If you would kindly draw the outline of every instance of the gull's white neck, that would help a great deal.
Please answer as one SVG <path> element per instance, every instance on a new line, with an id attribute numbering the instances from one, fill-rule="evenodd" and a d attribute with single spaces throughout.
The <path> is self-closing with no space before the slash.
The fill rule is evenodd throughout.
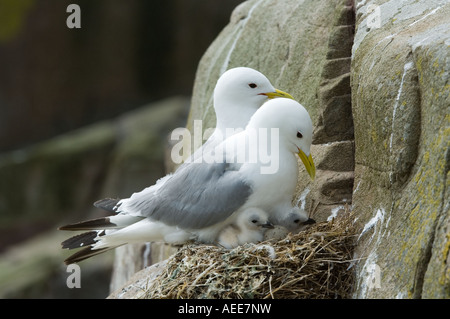
<path id="1" fill-rule="evenodd" d="M 234 105 L 228 104 L 230 105 L 222 105 L 216 108 L 216 115 L 217 119 L 216 128 L 216 132 L 223 135 L 224 139 L 232 135 L 237 132 L 244 130 L 248 123 L 252 115 L 254 114 L 256 110 L 248 107 L 242 107 Z"/>

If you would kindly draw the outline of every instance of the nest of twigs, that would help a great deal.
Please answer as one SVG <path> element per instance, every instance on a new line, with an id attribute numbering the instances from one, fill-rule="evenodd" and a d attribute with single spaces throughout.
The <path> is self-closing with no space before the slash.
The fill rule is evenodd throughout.
<path id="1" fill-rule="evenodd" d="M 257 244 L 248 244 L 229 250 L 217 246 L 203 245 L 186 245 L 169 259 L 165 271 L 149 284 L 145 293 L 145 298 L 253 298 L 257 299 L 272 298 L 349 298 L 354 280 L 353 269 L 349 269 L 352 261 L 354 242 L 354 231 L 350 214 L 346 213 L 330 222 L 317 223 L 296 234 L 288 234 L 286 238 L 278 241 L 270 240 Z"/>

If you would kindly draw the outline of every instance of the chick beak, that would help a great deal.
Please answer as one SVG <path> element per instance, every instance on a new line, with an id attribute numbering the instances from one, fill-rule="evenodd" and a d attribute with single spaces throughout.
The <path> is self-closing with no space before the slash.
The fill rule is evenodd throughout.
<path id="1" fill-rule="evenodd" d="M 301 224 L 306 225 L 315 224 L 317 222 L 313 219 L 311 218 L 307 218 L 309 219 L 304 222 Z"/>
<path id="2" fill-rule="evenodd" d="M 273 229 L 274 227 L 272 223 L 268 222 L 265 222 L 267 223 L 261 225 L 261 227 L 269 229 Z"/>

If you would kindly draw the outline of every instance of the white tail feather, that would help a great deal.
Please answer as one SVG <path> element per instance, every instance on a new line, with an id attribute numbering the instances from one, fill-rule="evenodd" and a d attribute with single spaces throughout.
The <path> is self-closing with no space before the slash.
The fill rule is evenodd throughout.
<path id="1" fill-rule="evenodd" d="M 192 233 L 176 228 L 178 227 L 165 225 L 164 223 L 151 221 L 147 219 L 143 219 L 133 224 L 118 230 L 107 231 L 105 235 L 96 237 L 97 243 L 92 246 L 93 249 L 98 249 L 131 243 L 146 242 L 159 242 L 163 241 L 169 243 L 184 243 L 192 237 Z"/>

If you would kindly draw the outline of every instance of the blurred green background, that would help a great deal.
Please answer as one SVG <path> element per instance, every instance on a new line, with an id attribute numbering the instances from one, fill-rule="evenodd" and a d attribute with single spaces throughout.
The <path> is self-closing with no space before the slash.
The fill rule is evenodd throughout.
<path id="1" fill-rule="evenodd" d="M 203 53 L 229 20 L 231 12 L 243 0 L 90 0 L 76 1 L 54 0 L 0 0 L 0 298 L 103 298 L 108 295 L 112 261 L 112 254 L 85 263 L 82 267 L 81 289 L 69 289 L 66 285 L 67 272 L 63 260 L 68 254 L 60 249 L 60 241 L 73 234 L 56 231 L 58 226 L 84 218 L 101 216 L 101 212 L 91 207 L 94 201 L 103 197 L 123 197 L 152 184 L 170 168 L 170 161 L 165 161 L 168 134 L 175 128 L 185 125 L 196 68 Z M 81 7 L 81 29 L 70 29 L 66 27 L 67 7 L 72 2 Z"/>

